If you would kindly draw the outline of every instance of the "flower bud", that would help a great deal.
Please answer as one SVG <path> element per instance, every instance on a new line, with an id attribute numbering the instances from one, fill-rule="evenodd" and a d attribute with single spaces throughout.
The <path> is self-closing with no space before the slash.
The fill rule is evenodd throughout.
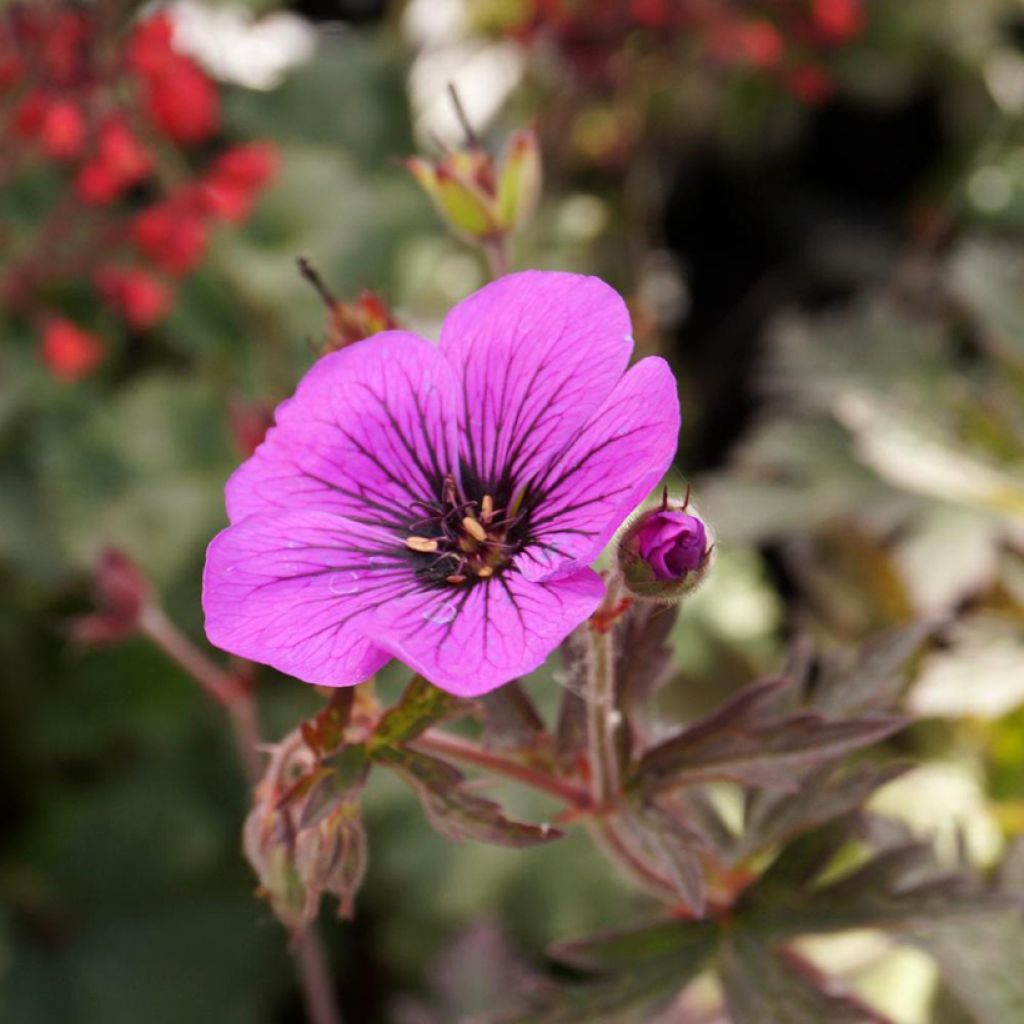
<path id="1" fill-rule="evenodd" d="M 75 641 L 86 646 L 100 646 L 118 642 L 137 631 L 140 618 L 151 596 L 149 584 L 138 565 L 124 552 L 113 548 L 102 551 L 92 568 L 92 582 L 97 610 L 77 619 L 72 626 L 72 635 Z"/>
<path id="2" fill-rule="evenodd" d="M 465 162 L 457 154 L 434 165 L 420 158 L 410 158 L 405 164 L 430 198 L 448 227 L 458 235 L 472 242 L 493 238 L 499 232 L 493 201 L 475 182 L 466 176 L 460 164 Z"/>
<path id="3" fill-rule="evenodd" d="M 497 214 L 503 228 L 510 231 L 516 229 L 531 215 L 538 201 L 541 189 L 541 164 L 538 144 L 535 132 L 528 130 L 514 133 L 508 140 L 502 157 L 497 186 Z"/>
<path id="4" fill-rule="evenodd" d="M 520 226 L 533 211 L 540 193 L 541 167 L 537 138 L 532 130 L 522 130 L 509 137 L 499 162 L 474 142 L 463 149 L 448 152 L 437 163 L 416 157 L 406 160 L 406 166 L 434 203 L 443 220 L 456 235 L 471 243 L 486 243 L 499 240 Z"/>
<path id="5" fill-rule="evenodd" d="M 711 548 L 706 527 L 701 519 L 684 508 L 672 509 L 666 505 L 644 512 L 623 536 L 619 549 L 619 563 L 627 590 L 635 596 L 654 600 L 675 601 L 691 591 L 702 581 L 710 562 Z"/>

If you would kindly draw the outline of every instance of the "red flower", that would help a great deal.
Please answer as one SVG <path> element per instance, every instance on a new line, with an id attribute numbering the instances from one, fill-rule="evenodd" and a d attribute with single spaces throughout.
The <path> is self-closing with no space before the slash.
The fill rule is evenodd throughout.
<path id="1" fill-rule="evenodd" d="M 75 186 L 78 194 L 84 202 L 94 205 L 104 205 L 114 200 L 126 189 L 144 179 L 152 170 L 153 160 L 148 150 L 140 143 L 135 135 L 119 116 L 114 115 L 107 118 L 100 126 L 97 154 L 81 168 L 76 178 Z"/>
<path id="2" fill-rule="evenodd" d="M 98 269 L 95 278 L 96 286 L 105 300 L 122 314 L 126 322 L 135 329 L 144 330 L 153 326 L 166 316 L 171 307 L 172 293 L 165 283 L 141 269 L 109 266 Z"/>
<path id="3" fill-rule="evenodd" d="M 859 36 L 865 28 L 866 16 L 861 0 L 813 0 L 812 15 L 813 21 L 820 34 L 827 42 L 836 43 L 847 42 Z"/>
<path id="4" fill-rule="evenodd" d="M 78 106 L 69 100 L 56 99 L 47 103 L 43 111 L 38 131 L 40 148 L 49 156 L 57 160 L 70 160 L 80 156 L 84 149 L 86 138 L 86 124 L 84 116 Z"/>
<path id="5" fill-rule="evenodd" d="M 42 337 L 41 358 L 53 376 L 62 381 L 74 381 L 89 373 L 101 362 L 104 352 L 102 341 L 93 334 L 62 318 L 51 318 L 45 324 Z"/>
<path id="6" fill-rule="evenodd" d="M 81 200 L 90 205 L 105 205 L 115 200 L 123 190 L 123 182 L 105 163 L 96 158 L 82 165 L 75 179 L 75 190 Z"/>
<path id="7" fill-rule="evenodd" d="M 167 70 L 179 58 L 172 47 L 173 31 L 173 23 L 167 14 L 158 14 L 137 25 L 127 45 L 126 55 L 129 66 L 138 73 L 147 76 L 157 75 Z"/>
<path id="8" fill-rule="evenodd" d="M 39 40 L 39 53 L 44 68 L 49 78 L 62 85 L 73 84 L 81 67 L 87 41 L 90 31 L 90 23 L 83 12 L 75 10 L 64 10 L 55 15 L 46 26 Z"/>
<path id="9" fill-rule="evenodd" d="M 190 272 L 202 259 L 206 246 L 206 226 L 187 200 L 186 195 L 172 197 L 139 213 L 132 224 L 132 236 L 137 246 L 154 264 L 173 276 L 181 276 Z"/>
<path id="10" fill-rule="evenodd" d="M 116 115 L 107 118 L 99 128 L 99 157 L 108 170 L 127 186 L 144 179 L 152 170 L 153 160 L 148 150 L 141 144 L 136 136 L 123 120 Z"/>
<path id="11" fill-rule="evenodd" d="M 272 144 L 257 142 L 233 147 L 218 158 L 206 180 L 201 186 L 200 199 L 204 210 L 211 215 L 229 221 L 242 221 L 250 211 L 257 192 L 276 174 L 279 163 L 278 151 Z"/>
<path id="12" fill-rule="evenodd" d="M 154 125 L 175 141 L 186 144 L 197 143 L 212 135 L 219 127 L 219 102 L 215 87 L 206 74 L 189 58 L 173 54 L 173 59 L 157 73 L 147 74 L 144 92 L 146 110 Z"/>
<path id="13" fill-rule="evenodd" d="M 23 96 L 14 109 L 12 121 L 12 130 L 18 136 L 24 139 L 34 139 L 38 136 L 49 108 L 50 100 L 45 93 L 38 90 L 32 90 Z"/>
<path id="14" fill-rule="evenodd" d="M 817 105 L 827 101 L 834 91 L 834 83 L 821 68 L 811 65 L 802 65 L 792 69 L 786 74 L 785 83 L 789 91 L 795 98 L 808 105 Z"/>
<path id="15" fill-rule="evenodd" d="M 773 68 L 779 64 L 783 56 L 784 44 L 782 36 L 773 24 L 765 20 L 752 20 L 744 22 L 737 30 L 739 49 L 748 62 L 759 68 Z"/>

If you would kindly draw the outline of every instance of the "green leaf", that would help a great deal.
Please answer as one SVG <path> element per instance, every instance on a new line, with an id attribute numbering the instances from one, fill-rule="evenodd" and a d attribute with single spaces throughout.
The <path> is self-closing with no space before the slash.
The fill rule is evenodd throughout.
<path id="1" fill-rule="evenodd" d="M 589 939 L 558 944 L 550 950 L 553 957 L 575 967 L 604 975 L 594 980 L 562 986 L 549 994 L 543 1005 L 527 1017 L 519 1018 L 524 1024 L 573 1024 L 580 1021 L 611 1021 L 625 1010 L 645 1008 L 681 990 L 705 968 L 714 950 L 717 933 L 715 925 L 709 922 L 674 922 L 663 922 L 632 930 L 612 932 Z"/>
<path id="2" fill-rule="evenodd" d="M 301 830 L 313 827 L 338 808 L 339 804 L 349 800 L 361 790 L 366 778 L 370 762 L 366 748 L 362 745 L 353 744 L 346 747 L 322 763 L 314 773 L 317 777 L 315 783 L 310 787 L 298 813 L 296 827 Z"/>
<path id="3" fill-rule="evenodd" d="M 1024 1020 L 1024 914 L 1018 909 L 973 920 L 962 920 L 927 929 L 917 936 L 916 943 L 935 958 L 949 994 L 965 1011 L 964 1019 L 977 1024 L 1001 1024 Z"/>
<path id="4" fill-rule="evenodd" d="M 376 751 L 376 759 L 397 773 L 416 790 L 431 825 L 442 835 L 457 842 L 467 838 L 503 846 L 522 847 L 545 843 L 562 837 L 562 832 L 547 825 L 536 826 L 508 819 L 496 803 L 473 793 L 466 784 L 465 776 L 454 766 L 431 756 L 403 747 L 385 746 Z"/>
<path id="5" fill-rule="evenodd" d="M 644 754 L 630 785 L 634 791 L 649 794 L 713 780 L 728 780 L 795 792 L 799 773 L 837 758 L 850 751 L 874 743 L 903 727 L 905 721 L 888 715 L 832 720 L 811 709 L 785 715 L 773 711 L 788 682 L 771 678 L 751 685 L 730 699 L 722 708 Z"/>
<path id="6" fill-rule="evenodd" d="M 406 743 L 441 721 L 466 712 L 469 708 L 465 703 L 429 683 L 418 675 L 410 681 L 398 703 L 383 716 L 368 744 L 371 755 L 375 756 L 381 748 Z"/>
<path id="7" fill-rule="evenodd" d="M 814 874 L 819 874 L 833 857 L 823 856 L 806 862 L 812 870 L 800 876 L 788 851 L 745 895 L 738 912 L 751 928 L 780 937 L 829 933 L 856 928 L 911 929 L 943 919 L 968 919 L 980 914 L 989 914 L 1005 905 L 1006 895 L 984 886 L 979 879 L 965 870 L 949 870 L 938 864 L 931 844 L 909 840 L 876 852 L 866 862 L 823 885 L 807 884 Z M 820 836 L 835 837 L 835 829 L 820 832 Z M 812 834 L 800 842 L 805 845 L 816 837 Z"/>
<path id="8" fill-rule="evenodd" d="M 846 714 L 887 711 L 896 704 L 905 686 L 909 664 L 933 627 L 929 623 L 920 622 L 886 631 L 876 635 L 854 650 L 834 657 L 821 674 L 811 698 L 813 705 L 830 714 Z"/>
<path id="9" fill-rule="evenodd" d="M 809 965 L 776 952 L 756 936 L 737 928 L 720 945 L 717 962 L 731 1024 L 847 1024 L 863 1024 L 867 1021 L 883 1023 L 885 1019 L 854 998 L 825 991 L 824 986 L 832 986 L 831 980 L 820 975 Z"/>
<path id="10" fill-rule="evenodd" d="M 862 806 L 875 790 L 903 774 L 911 765 L 904 763 L 885 765 L 864 764 L 851 768 L 829 768 L 817 770 L 804 779 L 796 796 L 775 791 L 759 790 L 748 795 L 744 818 L 744 832 L 733 852 L 734 859 L 742 859 L 760 850 L 784 841 L 796 834 L 819 826 L 844 816 Z"/>
<path id="11" fill-rule="evenodd" d="M 636 802 L 621 813 L 628 835 L 672 882 L 680 902 L 696 917 L 702 916 L 705 909 L 705 890 L 704 869 L 698 853 L 709 849 L 710 844 L 694 826 L 679 806 L 666 806 L 652 802 Z"/>

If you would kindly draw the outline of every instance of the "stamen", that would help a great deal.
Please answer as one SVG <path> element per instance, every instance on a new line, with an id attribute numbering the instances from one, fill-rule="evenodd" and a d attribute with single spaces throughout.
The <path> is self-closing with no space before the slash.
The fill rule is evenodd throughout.
<path id="1" fill-rule="evenodd" d="M 489 494 L 485 494 L 482 500 L 480 509 L 482 518 L 485 523 L 489 523 L 493 516 L 494 510 L 494 504 L 493 497 Z"/>
<path id="2" fill-rule="evenodd" d="M 439 546 L 437 540 L 416 536 L 410 536 L 405 539 L 405 543 L 406 547 L 415 552 L 427 554 L 436 552 Z"/>
<path id="3" fill-rule="evenodd" d="M 467 578 L 465 575 L 459 574 L 454 574 L 446 577 L 446 582 L 457 585 L 465 582 Z"/>
<path id="4" fill-rule="evenodd" d="M 462 519 L 461 524 L 466 533 L 479 542 L 484 542 L 489 538 L 486 529 L 472 516 L 467 516 Z"/>
<path id="5" fill-rule="evenodd" d="M 483 578 L 487 578 L 493 575 L 494 569 L 488 565 L 484 565 L 476 569 L 477 576 Z"/>

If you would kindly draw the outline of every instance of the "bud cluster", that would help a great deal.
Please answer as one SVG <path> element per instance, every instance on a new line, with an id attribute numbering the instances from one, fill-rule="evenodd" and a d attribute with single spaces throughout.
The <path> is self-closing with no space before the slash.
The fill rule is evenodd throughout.
<path id="1" fill-rule="evenodd" d="M 510 136 L 499 159 L 495 160 L 471 135 L 465 148 L 447 151 L 440 160 L 432 161 L 416 156 L 405 161 L 407 167 L 430 198 L 447 226 L 458 236 L 472 244 L 500 244 L 526 221 L 535 208 L 541 189 L 541 166 L 536 136 L 532 130 L 520 130 Z"/>
<path id="2" fill-rule="evenodd" d="M 144 331 L 158 324 L 173 307 L 173 280 L 194 271 L 205 255 L 210 227 L 217 222 L 238 223 L 247 217 L 259 192 L 275 174 L 279 158 L 273 145 L 257 142 L 222 149 L 209 160 L 210 145 L 220 129 L 220 103 L 216 85 L 194 61 L 175 47 L 173 22 L 166 13 L 152 14 L 123 31 L 100 8 L 84 7 L 62 0 L 15 4 L 0 14 L 0 113 L 5 151 L 0 155 L 0 190 L 10 190 L 17 203 L 19 189 L 39 180 L 42 165 L 61 193 L 53 199 L 48 217 L 33 230 L 37 247 L 12 247 L 17 259 L 0 270 L 0 300 L 17 315 L 39 324 L 42 334 L 41 357 L 57 378 L 72 380 L 90 371 L 104 356 L 104 344 L 98 336 L 64 317 L 53 307 L 87 278 L 94 296 L 131 330 Z"/>

